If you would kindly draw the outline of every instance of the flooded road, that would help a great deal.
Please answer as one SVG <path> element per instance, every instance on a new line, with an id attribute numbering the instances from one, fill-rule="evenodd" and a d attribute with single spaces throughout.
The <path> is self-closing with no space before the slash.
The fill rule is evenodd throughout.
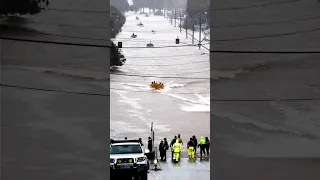
<path id="1" fill-rule="evenodd" d="M 191 36 L 187 40 L 179 30 L 179 29 L 173 26 L 162 16 L 154 16 L 146 17 L 137 13 L 126 13 L 127 20 L 121 32 L 114 40 L 123 42 L 123 52 L 127 60 L 126 64 L 112 72 L 111 77 L 111 138 L 138 137 L 140 137 L 145 141 L 150 134 L 150 124 L 154 121 L 154 128 L 156 135 L 156 144 L 160 143 L 160 139 L 166 138 L 171 139 L 174 135 L 181 134 L 186 142 L 192 135 L 201 136 L 209 136 L 210 114 L 210 101 L 209 103 L 210 87 L 209 78 L 210 72 L 208 50 L 194 46 L 183 46 L 191 43 Z M 150 89 L 149 85 L 152 81 L 161 82 L 165 85 L 164 91 L 155 91 Z M 154 44 L 155 48 L 145 48 L 146 44 L 150 42 Z M 180 40 L 181 44 L 176 45 L 175 40 L 177 36 L 181 36 Z M 142 28 L 136 25 L 141 21 L 144 25 Z M 133 33 L 137 34 L 137 38 L 129 38 Z M 157 33 L 151 33 L 153 29 Z M 165 47 L 167 46 L 178 46 L 176 47 Z M 140 20 L 136 20 L 137 15 Z"/>
<path id="2" fill-rule="evenodd" d="M 161 171 L 156 171 L 150 170 L 148 176 L 150 180 L 197 179 L 210 179 L 210 162 L 208 161 L 189 163 L 188 159 L 186 143 L 192 135 L 196 135 L 198 139 L 202 136 L 210 136 L 210 83 L 209 79 L 210 73 L 208 50 L 194 46 L 184 46 L 191 43 L 191 36 L 186 40 L 184 32 L 180 33 L 179 28 L 173 26 L 162 16 L 155 16 L 145 17 L 144 15 L 132 13 L 126 13 L 127 20 L 121 32 L 114 40 L 123 42 L 123 52 L 127 60 L 126 64 L 112 71 L 110 87 L 111 97 L 111 130 L 110 134 L 111 138 L 141 138 L 146 143 L 148 136 L 150 136 L 150 125 L 152 121 L 155 133 L 155 146 L 157 147 L 161 140 L 167 137 L 169 144 L 174 135 L 181 134 L 184 141 L 182 156 L 182 160 L 178 165 L 174 165 L 171 161 L 161 162 Z M 152 90 L 149 85 L 152 81 L 161 82 L 165 85 L 165 89 L 161 91 Z M 148 42 L 154 43 L 155 48 L 144 48 Z M 180 44 L 176 45 L 175 40 L 177 36 L 180 36 Z M 142 28 L 136 25 L 141 21 L 144 25 Z M 136 34 L 138 38 L 130 38 L 132 33 Z M 137 15 L 140 20 L 135 20 Z M 151 33 L 153 29 L 157 33 Z M 177 47 L 165 47 L 167 46 L 175 46 Z M 167 153 L 170 158 L 169 151 Z"/>

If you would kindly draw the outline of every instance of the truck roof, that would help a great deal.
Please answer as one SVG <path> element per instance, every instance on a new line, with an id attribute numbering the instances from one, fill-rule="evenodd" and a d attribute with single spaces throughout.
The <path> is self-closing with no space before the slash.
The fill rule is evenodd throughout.
<path id="1" fill-rule="evenodd" d="M 120 145 L 137 145 L 141 143 L 135 142 L 122 142 L 120 143 L 114 143 L 110 144 L 113 146 Z"/>

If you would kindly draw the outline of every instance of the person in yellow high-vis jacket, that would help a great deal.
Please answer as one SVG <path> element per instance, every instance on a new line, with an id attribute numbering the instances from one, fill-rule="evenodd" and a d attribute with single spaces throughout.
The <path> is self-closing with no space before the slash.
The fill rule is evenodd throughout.
<path id="1" fill-rule="evenodd" d="M 205 139 L 202 135 L 201 138 L 199 142 L 199 145 L 198 145 L 200 148 L 200 157 L 202 160 L 202 154 L 205 155 L 206 154 L 205 151 L 206 140 Z"/>
<path id="2" fill-rule="evenodd" d="M 180 154 L 182 149 L 181 143 L 180 145 L 179 140 L 175 140 L 177 141 L 173 144 L 174 157 L 174 161 L 177 162 L 178 162 L 180 158 Z"/>
<path id="3" fill-rule="evenodd" d="M 194 159 L 195 157 L 195 148 L 194 150 L 195 146 L 194 142 L 192 138 L 190 138 L 190 140 L 187 145 L 188 149 L 189 159 Z"/>

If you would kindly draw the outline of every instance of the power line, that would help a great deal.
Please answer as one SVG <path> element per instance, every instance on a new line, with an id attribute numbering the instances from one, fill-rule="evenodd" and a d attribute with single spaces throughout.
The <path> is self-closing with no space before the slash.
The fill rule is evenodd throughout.
<path id="1" fill-rule="evenodd" d="M 130 64 L 126 63 L 123 65 L 139 66 L 167 66 L 184 65 L 196 64 L 199 63 L 208 62 L 208 60 L 203 60 L 205 61 L 195 61 L 186 63 L 176 64 Z M 35 59 L 33 58 L 20 57 L 14 56 L 10 56 L 12 57 L 2 57 L 2 59 Z M 82 59 L 91 60 L 85 57 L 72 57 L 75 59 Z M 52 58 L 49 59 L 52 60 L 56 60 L 58 59 Z M 192 70 L 190 69 L 180 69 L 183 70 Z"/>
<path id="2" fill-rule="evenodd" d="M 301 34 L 305 33 L 309 33 L 313 32 L 320 31 L 320 28 L 316 28 L 316 29 L 307 30 L 299 31 L 288 33 L 277 34 L 261 36 L 252 37 L 238 38 L 228 39 L 224 39 L 210 40 L 210 42 L 224 42 L 233 41 L 248 40 L 259 39 L 275 37 L 287 36 Z"/>
<path id="3" fill-rule="evenodd" d="M 144 93 L 158 93 L 160 92 L 161 94 L 161 91 L 143 91 L 129 90 L 117 88 L 109 88 L 112 90 L 119 90 L 131 92 Z M 210 92 L 197 92 L 199 93 L 195 92 L 191 92 L 179 93 L 170 92 L 170 93 L 175 94 L 207 94 L 209 93 L 210 95 Z"/>
<path id="4" fill-rule="evenodd" d="M 176 77 L 160 76 L 146 75 L 142 75 L 128 74 L 124 74 L 118 73 L 116 74 L 111 74 L 109 75 L 124 76 L 139 77 L 149 77 L 156 78 L 171 79 L 199 79 L 203 80 L 205 79 L 209 79 L 211 78 L 206 78 L 190 77 L 182 77 L 176 76 Z"/>
<path id="5" fill-rule="evenodd" d="M 320 96 L 319 98 L 289 98 L 269 99 L 211 99 L 210 102 L 262 102 L 281 101 L 318 101 L 320 100 Z M 83 95 L 98 96 L 110 97 L 111 96 L 107 94 L 93 93 L 74 92 L 70 91 L 62 91 L 58 90 L 46 89 L 30 87 L 18 86 L 14 85 L 0 84 L 1 87 L 12 88 L 27 90 L 43 91 L 48 92 L 62 93 L 71 94 Z M 193 92 L 194 93 L 188 92 L 186 93 L 172 93 L 175 94 L 207 94 L 208 92 L 199 93 Z M 120 90 L 124 90 L 126 89 L 111 88 L 109 89 Z M 133 92 L 146 92 L 148 91 L 130 91 Z M 151 92 L 147 92 L 149 93 L 151 93 Z"/>
<path id="6" fill-rule="evenodd" d="M 189 72 L 181 73 L 169 74 L 165 74 L 168 75 L 180 75 L 191 74 L 195 74 L 207 72 L 210 72 L 210 68 L 209 70 L 200 71 L 196 72 Z M 144 74 L 150 76 L 154 76 L 158 74 Z"/>
<path id="7" fill-rule="evenodd" d="M 86 95 L 91 96 L 96 96 L 109 97 L 111 96 L 107 94 L 95 93 L 88 93 L 80 92 L 66 91 L 54 90 L 50 89 L 46 89 L 30 87 L 18 86 L 14 85 L 0 84 L 1 87 L 8 88 L 12 88 L 26 90 L 40 91 L 47 92 L 61 93 L 66 94 Z M 156 91 L 153 92 L 147 91 L 140 91 L 128 90 L 117 88 L 111 88 L 109 89 L 116 90 L 122 90 L 132 92 L 150 93 L 160 93 Z M 194 92 L 188 92 L 184 93 L 172 93 L 175 94 L 206 94 L 209 92 L 202 92 L 198 93 Z"/>
<path id="8" fill-rule="evenodd" d="M 317 17 L 301 18 L 293 19 L 289 20 L 275 21 L 263 22 L 259 22 L 243 24 L 234 25 L 218 26 L 213 26 L 210 28 L 215 29 L 227 28 L 244 27 L 255 26 L 262 25 L 266 25 L 275 24 L 286 23 L 295 22 L 304 21 L 315 20 L 320 19 L 320 16 L 315 16 Z"/>
<path id="9" fill-rule="evenodd" d="M 187 65 L 200 63 L 204 62 L 208 62 L 208 60 L 204 60 L 206 61 L 196 61 L 187 63 L 175 64 L 128 64 L 126 63 L 125 65 L 140 66 L 171 66 L 180 65 L 178 66 L 183 65 Z"/>
<path id="10" fill-rule="evenodd" d="M 201 41 L 193 37 L 193 39 L 200 43 L 201 47 L 205 48 L 205 49 L 209 51 L 211 50 L 203 45 L 208 45 L 206 44 L 202 44 L 199 42 Z M 191 35 L 191 36 L 193 35 L 189 33 L 186 29 L 182 29 L 182 31 L 187 31 L 187 34 Z M 210 45 L 210 43 L 207 44 Z"/>
<path id="11" fill-rule="evenodd" d="M 69 9 L 65 9 L 51 8 L 46 9 L 49 11 L 67 12 L 71 12 L 80 13 L 86 13 L 101 14 L 108 14 L 111 12 L 109 11 L 103 11 L 87 10 L 81 10 Z"/>
<path id="12" fill-rule="evenodd" d="M 1 87 L 12 88 L 27 90 L 43 91 L 48 92 L 62 93 L 71 94 L 83 95 L 98 96 L 111 96 L 107 94 L 93 93 L 79 92 L 67 91 L 56 90 L 50 89 L 44 89 L 40 88 L 28 87 L 13 85 L 4 84 L 0 84 Z"/>
<path id="13" fill-rule="evenodd" d="M 62 45 L 75 46 L 89 47 L 106 48 L 111 48 L 111 46 L 105 45 L 89 44 L 78 43 L 62 42 L 48 41 L 44 40 L 40 40 L 24 39 L 8 37 L 0 37 L 0 39 L 16 41 L 25 42 L 39 43 L 50 44 Z"/>
<path id="14" fill-rule="evenodd" d="M 210 102 L 265 102 L 282 101 L 319 101 L 320 99 L 320 97 L 315 97 L 317 98 L 287 98 L 271 99 L 211 99 Z"/>
<path id="15" fill-rule="evenodd" d="M 236 10 L 247 9 L 261 7 L 271 6 L 275 5 L 284 4 L 289 4 L 301 1 L 303 0 L 283 0 L 285 1 L 281 1 L 269 3 L 265 3 L 254 5 L 245 6 L 233 7 L 225 8 L 221 8 L 210 10 L 210 12 L 216 12 L 223 11 Z"/>
<path id="16" fill-rule="evenodd" d="M 115 48 L 117 47 L 113 47 L 106 45 L 88 44 L 82 43 L 78 43 L 62 42 L 48 41 L 44 40 L 40 40 L 24 39 L 8 37 L 0 37 L 0 39 L 16 41 L 27 42 L 37 43 L 52 44 L 63 45 L 78 46 L 89 47 L 106 48 Z M 186 44 L 188 45 L 170 46 L 164 46 L 146 47 L 133 47 L 135 46 L 129 47 L 121 47 L 124 48 L 131 48 L 135 49 L 146 48 L 167 48 L 182 47 L 186 47 L 197 46 L 190 44 L 192 45 Z"/>
<path id="17" fill-rule="evenodd" d="M 148 56 L 125 56 L 128 58 L 137 58 L 142 59 L 147 58 L 145 59 L 154 58 L 169 58 L 176 57 L 180 57 L 193 56 L 204 55 L 207 53 L 200 53 L 202 54 L 194 53 L 189 53 L 191 54 L 186 54 L 167 56 L 150 56 L 152 57 Z"/>
<path id="18" fill-rule="evenodd" d="M 111 27 L 105 26 L 99 26 L 83 25 L 77 25 L 63 24 L 51 23 L 47 23 L 35 21 L 29 20 L 31 18 L 27 18 L 29 19 L 25 22 L 35 24 L 45 25 L 54 26 L 69 27 L 84 28 L 89 28 L 104 29 L 110 28 Z"/>
<path id="19" fill-rule="evenodd" d="M 155 48 L 167 48 L 182 47 L 196 47 L 197 45 L 190 44 L 186 44 L 184 45 L 177 45 L 179 46 L 175 45 L 169 46 L 171 45 L 165 46 L 155 46 L 150 49 Z M 124 48 L 151 48 L 149 47 L 121 47 Z"/>
<path id="20" fill-rule="evenodd" d="M 227 28 L 244 27 L 253 26 L 264 25 L 275 24 L 286 23 L 303 21 L 316 20 L 320 18 L 320 16 L 315 16 L 317 17 L 299 18 L 295 19 L 278 21 L 260 22 L 250 23 L 234 25 L 218 26 L 213 26 L 210 28 L 215 29 Z M 29 17 L 27 23 L 39 24 L 53 26 L 69 27 L 84 28 L 91 28 L 102 29 L 106 29 L 109 27 L 107 26 L 101 26 L 83 25 L 74 25 L 66 24 L 48 23 L 40 22 L 29 20 L 30 19 Z M 173 32 L 170 30 L 165 30 L 163 31 L 156 31 L 159 32 Z M 148 32 L 153 33 L 150 31 L 133 31 L 136 32 Z M 116 38 L 119 39 L 123 39 L 121 38 Z"/>
<path id="21" fill-rule="evenodd" d="M 52 41 L 38 40 L 22 39 L 18 38 L 6 37 L 0 37 L 0 39 L 16 41 L 27 42 L 39 43 L 50 44 L 64 45 L 77 46 L 88 47 L 107 48 L 112 48 L 111 46 L 105 45 L 89 44 L 79 43 L 59 42 Z M 306 52 L 300 51 L 290 51 L 292 52 L 286 51 L 288 52 L 284 51 L 223 51 L 213 50 L 211 51 L 208 49 L 210 52 L 217 53 L 232 53 L 236 54 L 243 53 L 248 53 L 273 54 L 310 54 L 319 53 L 319 51 L 304 51 Z M 197 46 L 195 45 L 184 45 L 180 46 L 160 46 L 156 48 L 165 48 L 176 47 L 180 47 Z M 150 48 L 148 47 L 122 47 L 125 48 Z M 243 37 L 242 39 L 238 38 L 240 39 L 232 39 L 235 40 L 243 40 Z M 218 41 L 223 41 L 221 40 L 213 40 L 213 42 Z M 250 38 L 246 38 L 245 40 L 252 39 Z M 229 39 L 225 40 L 225 41 L 229 41 L 231 39 L 227 40 Z M 152 47 L 155 48 L 157 47 Z"/>
<path id="22" fill-rule="evenodd" d="M 66 35 L 56 34 L 50 33 L 40 32 L 36 32 L 29 30 L 25 30 L 19 29 L 19 31 L 24 32 L 28 32 L 38 34 L 52 36 L 60 37 L 73 38 L 79 39 L 92 40 L 108 41 L 111 41 L 107 39 L 97 38 L 92 38 L 86 37 L 76 36 Z M 4 26 L 2 25 L 0 25 L 0 26 Z"/>
<path id="23" fill-rule="evenodd" d="M 258 51 L 254 50 L 250 51 L 225 51 L 213 50 L 209 52 L 216 53 L 222 53 L 239 54 L 319 54 L 320 52 L 320 51 Z"/>

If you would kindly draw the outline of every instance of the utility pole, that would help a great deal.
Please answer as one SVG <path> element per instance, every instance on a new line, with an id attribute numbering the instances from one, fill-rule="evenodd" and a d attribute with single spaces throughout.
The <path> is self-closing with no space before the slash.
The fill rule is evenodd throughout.
<path id="1" fill-rule="evenodd" d="M 172 9 L 170 18 L 171 20 L 171 26 L 172 24 L 172 19 L 173 15 L 173 11 Z"/>
<path id="2" fill-rule="evenodd" d="M 186 36 L 186 40 L 188 37 L 188 29 L 187 25 L 188 21 L 187 22 L 187 17 L 186 15 L 185 22 L 185 26 Z"/>
<path id="3" fill-rule="evenodd" d="M 173 11 L 175 12 L 175 16 L 174 27 L 176 27 L 176 17 L 177 13 L 176 15 L 176 9 Z"/>
<path id="4" fill-rule="evenodd" d="M 192 34 L 192 44 L 194 44 L 194 35 L 195 27 L 195 23 L 193 21 L 192 25 L 193 23 Z"/>
<path id="5" fill-rule="evenodd" d="M 180 21 L 180 34 L 182 31 L 182 23 L 181 18 L 182 20 L 181 13 L 180 11 L 179 13 L 179 15 L 180 19 L 179 17 Z"/>
<path id="6" fill-rule="evenodd" d="M 201 15 L 199 15 L 199 45 L 198 43 L 199 47 L 200 50 L 201 46 L 201 27 L 202 29 L 201 23 L 202 25 L 201 18 L 202 20 Z"/>

